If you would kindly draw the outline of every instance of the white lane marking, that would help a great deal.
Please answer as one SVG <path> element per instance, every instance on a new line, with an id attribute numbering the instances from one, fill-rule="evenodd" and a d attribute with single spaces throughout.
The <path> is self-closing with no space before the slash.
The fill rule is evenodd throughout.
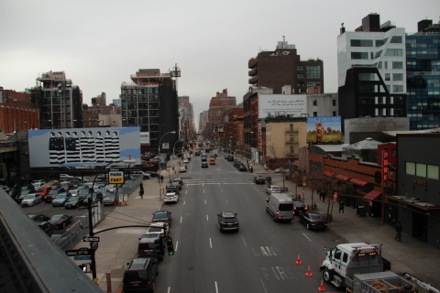
<path id="1" fill-rule="evenodd" d="M 309 240 L 309 242 L 313 241 L 304 233 L 302 233 L 305 238 Z"/>
<path id="2" fill-rule="evenodd" d="M 268 293 L 266 292 L 268 292 L 264 284 L 262 279 L 260 279 L 260 282 L 263 288 L 264 292 Z"/>
<path id="3" fill-rule="evenodd" d="M 186 201 L 185 202 L 184 200 L 183 205 L 186 205 Z"/>
<path id="4" fill-rule="evenodd" d="M 167 293 L 170 293 L 171 291 L 171 287 L 168 287 Z"/>
<path id="5" fill-rule="evenodd" d="M 213 239 L 209 238 L 210 246 L 211 249 L 212 247 L 212 240 Z"/>
<path id="6" fill-rule="evenodd" d="M 177 251 L 178 249 L 178 241 L 176 241 L 175 249 L 173 250 Z"/>
<path id="7" fill-rule="evenodd" d="M 218 290 L 218 288 L 217 281 L 215 281 L 215 287 L 216 293 L 220 292 Z"/>
<path id="8" fill-rule="evenodd" d="M 203 193 L 205 193 L 205 190 L 203 188 Z"/>
<path id="9" fill-rule="evenodd" d="M 208 201 L 204 200 L 205 205 L 208 203 L 206 202 Z"/>
<path id="10" fill-rule="evenodd" d="M 209 217 L 207 213 L 206 216 L 206 220 L 209 221 Z"/>
<path id="11" fill-rule="evenodd" d="M 183 219 L 182 215 L 180 218 L 180 223 L 182 223 Z"/>
<path id="12" fill-rule="evenodd" d="M 247 246 L 247 244 L 243 236 L 242 235 L 242 240 L 245 246 L 246 248 Z"/>

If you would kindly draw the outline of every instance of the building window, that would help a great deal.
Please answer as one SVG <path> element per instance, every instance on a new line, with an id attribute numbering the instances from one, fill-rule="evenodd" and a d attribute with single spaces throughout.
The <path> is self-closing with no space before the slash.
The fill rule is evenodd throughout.
<path id="1" fill-rule="evenodd" d="M 402 43 L 402 36 L 392 36 L 390 43 Z"/>
<path id="2" fill-rule="evenodd" d="M 357 39 L 353 39 L 350 41 L 351 47 L 373 47 L 373 40 L 367 40 Z"/>
<path id="3" fill-rule="evenodd" d="M 375 43 L 376 47 L 378 47 L 382 46 L 386 43 L 387 39 L 387 38 L 380 40 L 376 40 Z"/>
<path id="4" fill-rule="evenodd" d="M 332 106 L 336 106 L 337 105 L 336 100 L 337 99 L 333 99 L 332 102 Z"/>
<path id="5" fill-rule="evenodd" d="M 332 114 L 332 116 L 337 116 L 337 112 L 335 111 L 333 111 Z"/>
<path id="6" fill-rule="evenodd" d="M 406 162 L 405 167 L 407 176 L 408 175 L 415 175 L 415 163 L 411 162 Z"/>
<path id="7" fill-rule="evenodd" d="M 307 74 L 307 78 L 312 79 L 312 78 L 316 78 L 317 79 L 321 77 L 321 67 L 319 66 L 306 66 Z"/>
<path id="8" fill-rule="evenodd" d="M 393 61 L 392 64 L 392 68 L 395 69 L 403 69 L 403 62 Z"/>
<path id="9" fill-rule="evenodd" d="M 439 166 L 431 165 L 427 165 L 427 178 L 429 179 L 433 179 L 438 180 L 439 178 Z"/>
<path id="10" fill-rule="evenodd" d="M 300 73 L 302 74 L 297 74 L 297 78 L 299 79 L 303 79 L 304 78 L 304 74 Z"/>
<path id="11" fill-rule="evenodd" d="M 313 106 L 317 106 L 317 100 L 313 100 Z"/>
<path id="12" fill-rule="evenodd" d="M 393 85 L 393 93 L 398 93 L 403 92 L 403 85 Z"/>
<path id="13" fill-rule="evenodd" d="M 362 60 L 368 60 L 368 52 L 352 52 L 351 55 L 351 59 L 357 60 L 361 59 Z"/>
<path id="14" fill-rule="evenodd" d="M 316 117 L 318 116 L 318 114 L 315 110 L 315 112 L 313 112 L 313 116 Z"/>
<path id="15" fill-rule="evenodd" d="M 401 49 L 387 49 L 385 53 L 385 56 L 403 56 L 403 50 Z"/>
<path id="16" fill-rule="evenodd" d="M 297 66 L 297 71 L 303 71 L 304 70 L 303 66 Z"/>
<path id="17" fill-rule="evenodd" d="M 385 73 L 385 81 L 390 81 L 391 80 L 391 76 L 390 73 Z"/>
<path id="18" fill-rule="evenodd" d="M 393 76 L 393 80 L 396 81 L 403 81 L 403 74 L 399 73 L 394 73 Z"/>

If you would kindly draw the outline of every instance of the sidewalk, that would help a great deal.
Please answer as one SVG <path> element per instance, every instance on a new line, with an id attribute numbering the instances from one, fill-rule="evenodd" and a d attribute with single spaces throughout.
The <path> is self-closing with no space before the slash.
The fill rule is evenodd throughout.
<path id="1" fill-rule="evenodd" d="M 106 231 L 97 235 L 100 239 L 99 246 L 95 254 L 98 283 L 103 292 L 122 292 L 122 281 L 124 273 L 128 263 L 136 256 L 138 239 L 147 228 L 136 227 Z M 165 178 L 163 183 L 159 183 L 156 177 L 143 181 L 144 191 L 143 200 L 138 194 L 139 189 L 136 189 L 128 198 L 126 204 L 118 206 L 99 223 L 94 229 L 94 234 L 101 230 L 113 227 L 135 225 L 145 225 L 150 224 L 153 212 L 161 209 L 162 205 L 162 201 L 159 195 L 160 189 L 166 185 Z M 77 245 L 75 249 L 82 247 L 88 247 L 88 242 L 83 242 Z M 107 275 L 111 276 L 111 286 L 109 286 L 110 282 L 107 282 Z M 83 262 L 75 260 L 78 264 Z"/>
<path id="2" fill-rule="evenodd" d="M 358 217 L 356 209 L 346 206 L 343 214 L 338 214 L 338 205 L 333 206 L 332 220 L 328 225 L 329 231 L 341 237 L 343 242 L 362 242 L 382 244 L 382 256 L 386 259 L 391 262 L 391 270 L 396 273 L 407 273 L 438 289 L 440 288 L 440 250 L 433 247 L 406 234 L 402 233 L 402 243 L 394 240 L 396 233 L 393 227 L 387 224 L 382 224 L 380 218 L 368 217 Z M 312 202 L 312 191 L 308 188 L 298 187 L 297 192 L 302 197 L 304 202 L 310 206 Z M 322 202 L 319 198 L 315 191 L 313 201 L 317 206 L 317 210 L 323 214 L 327 213 L 328 202 Z M 268 175 L 272 177 L 272 184 L 276 185 L 283 186 L 282 174 L 275 174 L 269 171 Z M 284 184 L 291 193 L 295 193 L 295 184 L 291 181 L 285 179 Z M 253 169 L 254 173 L 262 173 L 265 171 L 262 165 L 254 164 Z"/>

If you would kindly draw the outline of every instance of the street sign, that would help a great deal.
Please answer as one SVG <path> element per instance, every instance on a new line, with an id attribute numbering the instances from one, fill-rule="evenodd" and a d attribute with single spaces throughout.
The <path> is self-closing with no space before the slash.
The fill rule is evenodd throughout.
<path id="1" fill-rule="evenodd" d="M 123 184 L 124 182 L 124 172 L 122 171 L 113 171 L 113 170 L 109 172 L 108 180 L 109 184 Z"/>
<path id="2" fill-rule="evenodd" d="M 89 261 L 91 260 L 91 256 L 89 255 L 81 255 L 77 256 L 74 256 L 74 259 L 75 261 L 80 260 L 84 260 Z"/>
<path id="3" fill-rule="evenodd" d="M 95 237 L 85 236 L 84 238 L 83 236 L 83 241 L 86 242 L 99 242 L 99 237 Z"/>
<path id="4" fill-rule="evenodd" d="M 86 255 L 90 256 L 91 254 L 91 250 L 88 248 L 79 248 L 81 249 L 73 250 L 67 250 L 65 251 L 67 256 L 82 256 Z"/>

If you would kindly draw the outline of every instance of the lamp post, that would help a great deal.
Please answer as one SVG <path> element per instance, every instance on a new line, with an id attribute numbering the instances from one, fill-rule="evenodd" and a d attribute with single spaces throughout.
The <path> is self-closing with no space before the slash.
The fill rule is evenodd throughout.
<path id="1" fill-rule="evenodd" d="M 165 132 L 167 133 L 163 134 L 159 141 L 158 150 L 158 154 L 160 155 L 161 146 L 162 140 L 167 134 L 176 134 L 176 131 L 168 131 L 170 132 Z"/>
<path id="2" fill-rule="evenodd" d="M 174 143 L 173 150 L 173 155 L 175 156 L 176 155 L 175 152 L 176 144 L 180 141 L 186 141 L 184 139 L 180 139 L 178 140 Z"/>

